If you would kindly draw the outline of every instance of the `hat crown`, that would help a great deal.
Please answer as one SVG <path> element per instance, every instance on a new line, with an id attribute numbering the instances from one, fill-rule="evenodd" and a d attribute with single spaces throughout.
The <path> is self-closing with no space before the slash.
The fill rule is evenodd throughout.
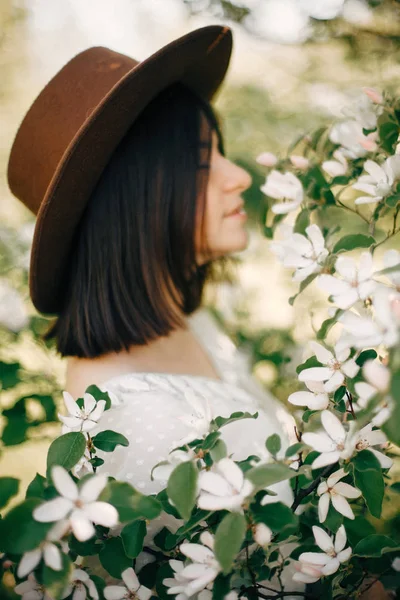
<path id="1" fill-rule="evenodd" d="M 140 63 L 134 59 L 105 47 L 98 46 L 87 49 L 75 56 L 47 83 L 29 109 L 19 127 L 10 154 L 8 168 L 8 182 L 11 192 L 28 207 L 36 215 L 44 196 L 59 163 L 76 135 L 89 120 L 92 113 L 106 99 L 108 94 L 124 76 Z"/>

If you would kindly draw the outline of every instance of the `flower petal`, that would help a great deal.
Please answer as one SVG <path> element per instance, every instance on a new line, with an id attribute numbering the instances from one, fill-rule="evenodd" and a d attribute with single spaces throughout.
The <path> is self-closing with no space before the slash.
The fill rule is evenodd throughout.
<path id="1" fill-rule="evenodd" d="M 305 432 L 302 437 L 302 441 L 306 444 L 310 446 L 315 450 L 319 452 L 332 452 L 336 450 L 336 445 L 330 437 L 326 433 L 322 432 L 318 433 L 312 432 Z"/>
<path id="2" fill-rule="evenodd" d="M 202 471 L 199 477 L 199 487 L 203 490 L 217 496 L 227 496 L 231 495 L 232 491 L 231 487 L 224 477 L 218 474 L 211 471 L 206 472 Z"/>
<path id="3" fill-rule="evenodd" d="M 104 597 L 108 600 L 122 600 L 125 596 L 127 591 L 125 587 L 121 586 L 110 585 L 105 587 L 103 593 Z"/>
<path id="4" fill-rule="evenodd" d="M 18 566 L 17 574 L 19 578 L 23 578 L 34 569 L 39 563 L 41 559 L 42 553 L 40 547 L 35 549 L 24 553 Z"/>
<path id="5" fill-rule="evenodd" d="M 63 391 L 63 396 L 65 405 L 68 411 L 71 416 L 78 417 L 80 414 L 80 409 L 70 393 L 66 391 Z"/>
<path id="6" fill-rule="evenodd" d="M 313 368 L 308 368 L 301 371 L 298 375 L 299 381 L 304 381 L 308 380 L 317 381 L 325 381 L 329 379 L 332 375 L 332 369 L 325 367 L 311 367 Z"/>
<path id="7" fill-rule="evenodd" d="M 327 410 L 321 412 L 321 421 L 326 431 L 333 440 L 337 443 L 343 443 L 346 437 L 346 433 L 340 421 L 334 414 Z"/>
<path id="8" fill-rule="evenodd" d="M 326 364 L 331 360 L 334 358 L 332 353 L 319 343 L 310 340 L 309 344 L 317 358 L 318 361 L 324 364 Z"/>
<path id="9" fill-rule="evenodd" d="M 149 600 L 149 599 L 152 595 L 152 591 L 148 588 L 142 585 L 142 586 L 139 587 L 136 593 L 137 598 L 140 600 Z"/>
<path id="10" fill-rule="evenodd" d="M 140 587 L 140 583 L 136 574 L 133 568 L 131 567 L 130 567 L 126 569 L 121 573 L 121 576 L 126 586 L 129 590 L 134 592 Z"/>
<path id="11" fill-rule="evenodd" d="M 203 563 L 212 559 L 215 559 L 214 554 L 209 548 L 200 544 L 190 543 L 182 543 L 180 546 L 180 551 L 186 556 L 195 562 Z"/>
<path id="12" fill-rule="evenodd" d="M 243 472 L 237 464 L 232 460 L 228 458 L 224 458 L 217 462 L 215 467 L 218 472 L 227 480 L 236 491 L 240 491 L 243 485 L 243 478 L 244 480 Z"/>
<path id="13" fill-rule="evenodd" d="M 49 542 L 44 545 L 43 555 L 45 564 L 53 570 L 58 571 L 62 569 L 62 557 L 61 553 L 59 549 L 55 544 Z"/>
<path id="14" fill-rule="evenodd" d="M 382 468 L 386 469 L 390 468 L 393 464 L 393 460 L 381 452 L 374 449 L 374 448 L 371 447 L 367 449 L 374 454 L 378 460 Z"/>
<path id="15" fill-rule="evenodd" d="M 48 522 L 57 521 L 64 518 L 72 509 L 74 505 L 71 500 L 62 497 L 58 497 L 40 505 L 33 510 L 33 518 L 40 522 Z"/>
<path id="16" fill-rule="evenodd" d="M 81 509 L 87 517 L 93 522 L 101 525 L 107 527 L 113 527 L 117 525 L 118 521 L 118 512 L 116 508 L 112 505 L 106 502 L 99 501 L 97 502 L 93 502 L 86 505 Z"/>
<path id="17" fill-rule="evenodd" d="M 88 503 L 96 500 L 106 485 L 109 477 L 105 474 L 96 474 L 86 481 L 83 484 L 79 491 L 79 497 L 84 503 Z"/>
<path id="18" fill-rule="evenodd" d="M 312 552 L 305 552 L 299 555 L 299 561 L 302 563 L 318 566 L 322 566 L 326 564 L 330 559 L 328 555 L 324 553 Z"/>
<path id="19" fill-rule="evenodd" d="M 332 504 L 336 510 L 336 511 L 340 513 L 346 517 L 353 520 L 355 518 L 352 510 L 348 502 L 344 496 L 334 494 L 331 496 Z"/>
<path id="20" fill-rule="evenodd" d="M 339 459 L 340 455 L 339 451 L 334 451 L 330 452 L 325 452 L 321 454 L 313 461 L 312 465 L 312 469 L 316 469 L 332 464 L 336 463 Z"/>
<path id="21" fill-rule="evenodd" d="M 321 495 L 321 496 L 318 503 L 318 516 L 319 520 L 321 523 L 325 521 L 327 517 L 328 511 L 329 509 L 330 495 L 329 493 L 325 493 Z"/>
<path id="22" fill-rule="evenodd" d="M 78 490 L 77 486 L 65 468 L 59 465 L 54 465 L 51 469 L 51 476 L 53 483 L 60 495 L 72 501 L 77 500 L 78 496 Z"/>
<path id="23" fill-rule="evenodd" d="M 90 420 L 97 422 L 99 419 L 102 415 L 104 411 L 106 404 L 105 400 L 98 400 L 95 408 L 90 414 Z"/>
<path id="24" fill-rule="evenodd" d="M 360 497 L 361 493 L 362 492 L 358 489 L 344 482 L 339 482 L 335 484 L 335 491 L 342 496 L 353 499 Z"/>
<path id="25" fill-rule="evenodd" d="M 95 533 L 95 529 L 90 521 L 83 511 L 79 509 L 73 511 L 70 517 L 70 522 L 73 533 L 77 540 L 81 541 L 85 541 L 91 538 Z"/>
<path id="26" fill-rule="evenodd" d="M 343 550 L 346 544 L 347 538 L 346 531 L 344 525 L 341 525 L 338 529 L 335 539 L 334 548 L 335 552 L 338 553 Z"/>
<path id="27" fill-rule="evenodd" d="M 325 575 L 330 575 L 336 572 L 338 569 L 340 565 L 339 560 L 336 558 L 332 558 L 322 569 L 322 574 Z"/>
<path id="28" fill-rule="evenodd" d="M 336 371 L 329 380 L 325 382 L 324 387 L 325 391 L 328 393 L 335 391 L 341 386 L 345 378 L 342 372 L 340 371 Z"/>
<path id="29" fill-rule="evenodd" d="M 88 393 L 85 393 L 83 398 L 84 402 L 84 411 L 87 415 L 93 411 L 93 410 L 96 406 L 96 401 L 92 394 Z"/>
<path id="30" fill-rule="evenodd" d="M 329 552 L 333 550 L 334 546 L 332 540 L 328 534 L 321 528 L 317 526 L 312 526 L 312 529 L 316 543 L 324 552 Z"/>

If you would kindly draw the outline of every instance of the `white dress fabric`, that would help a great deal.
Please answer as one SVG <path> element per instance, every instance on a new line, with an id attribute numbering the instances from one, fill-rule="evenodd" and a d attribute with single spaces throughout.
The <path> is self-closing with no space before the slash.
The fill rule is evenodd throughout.
<path id="1" fill-rule="evenodd" d="M 188 317 L 189 326 L 212 362 L 221 380 L 204 376 L 146 372 L 137 372 L 117 376 L 97 384 L 103 391 L 114 392 L 119 403 L 104 413 L 97 427 L 90 432 L 92 436 L 100 431 L 110 429 L 122 434 L 129 440 L 129 447 L 118 446 L 113 453 L 97 452 L 106 461 L 97 471 L 130 483 L 139 491 L 147 495 L 157 493 L 166 487 L 166 481 L 151 480 L 150 473 L 155 464 L 168 458 L 168 453 L 178 445 L 179 441 L 193 430 L 179 418 L 184 415 L 197 417 L 184 394 L 189 389 L 204 406 L 208 403 L 213 417 L 221 416 L 226 417 L 236 411 L 259 412 L 257 419 L 244 419 L 230 424 L 221 428 L 221 435 L 233 460 L 242 460 L 253 454 L 265 456 L 265 439 L 273 433 L 279 433 L 282 441 L 282 454 L 288 445 L 297 441 L 294 436 L 294 420 L 275 398 L 263 388 L 251 374 L 247 357 L 222 330 L 213 316 L 203 307 Z M 164 525 L 174 533 L 183 522 L 163 512 L 159 517 L 148 524 L 145 545 L 153 549 L 152 539 Z M 279 495 L 267 498 L 272 502 L 280 501 L 290 505 L 294 499 L 289 482 L 285 481 L 270 487 Z M 136 560 L 137 572 L 148 562 L 154 560 L 153 556 L 143 551 Z M 292 583 L 289 589 L 297 589 Z"/>

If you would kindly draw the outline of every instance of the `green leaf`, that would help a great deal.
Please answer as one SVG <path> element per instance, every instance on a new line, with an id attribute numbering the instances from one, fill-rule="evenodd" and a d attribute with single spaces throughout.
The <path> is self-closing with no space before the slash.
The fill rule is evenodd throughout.
<path id="1" fill-rule="evenodd" d="M 334 396 L 334 402 L 338 402 L 343 399 L 343 397 L 345 394 L 346 390 L 346 386 L 341 386 L 335 391 Z"/>
<path id="2" fill-rule="evenodd" d="M 267 438 L 265 445 L 269 452 L 275 457 L 281 448 L 281 440 L 279 435 L 277 434 L 273 434 Z"/>
<path id="3" fill-rule="evenodd" d="M 323 367 L 322 363 L 320 363 L 315 355 L 309 358 L 303 363 L 297 366 L 296 371 L 297 374 L 306 369 L 316 367 Z"/>
<path id="4" fill-rule="evenodd" d="M 264 506 L 252 504 L 251 508 L 254 518 L 257 523 L 261 522 L 268 526 L 274 533 L 281 533 L 285 532 L 285 537 L 294 533 L 297 531 L 299 524 L 299 520 L 298 516 L 294 514 L 290 508 L 281 502 L 275 502 L 264 505 Z"/>
<path id="5" fill-rule="evenodd" d="M 111 401 L 108 392 L 100 390 L 96 385 L 93 384 L 86 388 L 85 393 L 89 393 L 90 394 L 94 397 L 96 401 L 103 400 L 105 400 L 106 404 L 105 405 L 105 410 L 107 410 L 112 407 L 111 406 Z"/>
<path id="6" fill-rule="evenodd" d="M 129 445 L 128 439 L 123 435 L 111 430 L 105 430 L 100 432 L 91 439 L 95 447 L 105 452 L 113 452 L 118 444 L 125 447 Z"/>
<path id="7" fill-rule="evenodd" d="M 99 554 L 99 553 L 103 547 L 104 542 L 95 537 L 83 542 L 78 541 L 74 536 L 71 536 L 69 540 L 69 546 L 70 550 L 78 555 L 83 556 L 90 556 Z"/>
<path id="8" fill-rule="evenodd" d="M 7 505 L 10 499 L 18 493 L 19 485 L 19 480 L 15 478 L 11 477 L 0 477 L 0 510 Z"/>
<path id="9" fill-rule="evenodd" d="M 207 435 L 202 444 L 202 448 L 205 450 L 209 450 L 214 447 L 214 446 L 218 440 L 221 434 L 217 431 L 213 431 Z"/>
<path id="10" fill-rule="evenodd" d="M 394 145 L 396 144 L 399 133 L 399 128 L 395 123 L 391 121 L 387 121 L 380 125 L 379 130 L 379 135 L 380 145 L 383 149 L 392 154 L 394 150 Z"/>
<path id="11" fill-rule="evenodd" d="M 111 576 L 120 579 L 123 571 L 132 566 L 131 559 L 125 554 L 123 542 L 121 537 L 112 537 L 105 540 L 104 545 L 99 554 L 99 558 L 102 565 Z"/>
<path id="12" fill-rule="evenodd" d="M 318 340 L 322 340 L 325 339 L 330 330 L 338 321 L 339 320 L 337 320 L 340 315 L 344 313 L 344 309 L 338 309 L 333 317 L 325 320 L 318 331 L 316 336 Z"/>
<path id="13" fill-rule="evenodd" d="M 198 474 L 198 469 L 191 461 L 187 461 L 178 465 L 172 472 L 167 483 L 167 492 L 170 499 L 174 504 L 183 519 L 189 519 L 196 500 L 196 489 Z"/>
<path id="14" fill-rule="evenodd" d="M 48 530 L 52 527 L 53 523 L 42 523 L 34 520 L 32 514 L 34 509 L 42 503 L 41 499 L 34 498 L 30 498 L 11 509 L 0 522 L 0 551 L 21 554 L 34 549 L 44 540 Z"/>
<path id="15" fill-rule="evenodd" d="M 310 224 L 310 214 L 308 209 L 303 209 L 298 215 L 296 219 L 293 231 L 302 235 L 306 235 L 306 229 Z"/>
<path id="16" fill-rule="evenodd" d="M 46 486 L 46 478 L 38 473 L 37 472 L 34 478 L 28 486 L 26 493 L 26 498 L 33 497 L 40 498 L 44 498 L 44 493 Z"/>
<path id="17" fill-rule="evenodd" d="M 73 567 L 71 560 L 66 554 L 62 554 L 62 566 L 61 570 L 56 571 L 52 569 L 43 563 L 42 576 L 43 585 L 46 587 L 46 594 L 54 600 L 60 600 L 72 573 Z"/>
<path id="18" fill-rule="evenodd" d="M 367 349 L 361 353 L 355 361 L 357 365 L 361 367 L 364 365 L 367 360 L 372 360 L 376 358 L 377 354 L 375 350 L 371 349 Z"/>
<path id="19" fill-rule="evenodd" d="M 234 412 L 228 418 L 218 416 L 210 423 L 220 428 L 232 422 L 248 418 L 256 419 L 258 416 L 258 412 L 252 414 L 248 412 Z"/>
<path id="20" fill-rule="evenodd" d="M 376 534 L 372 534 L 361 540 L 356 546 L 353 551 L 353 555 L 364 557 L 379 557 L 388 552 L 399 551 L 400 549 L 400 545 L 386 535 Z"/>
<path id="21" fill-rule="evenodd" d="M 302 416 L 302 418 L 303 422 L 308 423 L 310 418 L 311 417 L 320 411 L 316 410 L 306 409 L 308 410 L 305 410 Z"/>
<path id="22" fill-rule="evenodd" d="M 48 451 L 47 460 L 47 477 L 49 478 L 51 474 L 51 467 L 54 465 L 62 465 L 66 470 L 70 470 L 78 462 L 85 452 L 86 444 L 86 439 L 83 433 L 79 432 L 70 432 L 56 438 L 51 444 Z"/>
<path id="23" fill-rule="evenodd" d="M 0 380 L 2 384 L 2 389 L 7 390 L 13 388 L 20 382 L 19 371 L 21 367 L 20 363 L 17 362 L 9 363 L 0 360 Z"/>
<path id="24" fill-rule="evenodd" d="M 356 248 L 368 248 L 377 242 L 375 240 L 372 236 L 368 236 L 363 234 L 351 234 L 343 237 L 337 241 L 333 248 L 332 253 L 336 254 L 339 253 L 352 250 Z"/>
<path id="25" fill-rule="evenodd" d="M 231 576 L 226 576 L 221 573 L 215 578 L 212 590 L 212 600 L 220 600 L 226 596 L 229 592 L 231 588 L 230 587 L 230 582 Z"/>
<path id="26" fill-rule="evenodd" d="M 127 482 L 110 481 L 100 495 L 98 500 L 108 502 L 116 508 L 119 514 L 119 518 L 120 522 L 127 522 L 142 518 L 151 520 L 159 516 L 162 510 L 162 505 L 158 500 L 150 496 L 146 496 L 137 491 Z"/>
<path id="27" fill-rule="evenodd" d="M 210 451 L 210 452 L 213 462 L 217 462 L 226 457 L 228 453 L 226 444 L 225 443 L 222 439 L 218 439 L 217 443 L 215 445 Z"/>
<path id="28" fill-rule="evenodd" d="M 400 400 L 397 399 L 393 408 L 391 412 L 391 417 L 380 427 L 386 435 L 389 440 L 398 446 L 400 446 L 400 429 L 399 425 L 400 421 Z M 392 389 L 393 387 L 393 378 L 392 380 Z"/>
<path id="29" fill-rule="evenodd" d="M 299 292 L 293 296 L 289 298 L 288 302 L 289 302 L 290 306 L 293 306 L 295 300 L 303 290 L 311 284 L 314 279 L 318 276 L 318 273 L 314 273 L 310 275 L 300 283 Z"/>
<path id="30" fill-rule="evenodd" d="M 354 470 L 354 478 L 356 487 L 360 489 L 364 498 L 371 515 L 377 518 L 381 517 L 382 504 L 385 486 L 381 469 L 379 462 L 373 453 L 368 450 L 361 450 L 353 460 Z"/>
<path id="31" fill-rule="evenodd" d="M 121 532 L 121 536 L 124 548 L 125 553 L 128 557 L 132 558 L 136 558 L 140 553 L 142 551 L 144 539 L 147 532 L 146 522 L 143 520 L 139 520 L 128 524 L 123 528 Z"/>
<path id="32" fill-rule="evenodd" d="M 216 530 L 214 549 L 215 555 L 222 568 L 224 575 L 228 574 L 231 570 L 234 560 L 239 552 L 245 536 L 246 528 L 246 521 L 244 515 L 239 513 L 228 513 L 223 519 Z"/>
<path id="33" fill-rule="evenodd" d="M 395 194 L 385 198 L 385 205 L 391 208 L 395 208 L 400 201 L 400 194 Z"/>
<path id="34" fill-rule="evenodd" d="M 246 472 L 246 476 L 254 485 L 259 490 L 274 484 L 297 476 L 299 473 L 284 465 L 277 463 L 270 463 L 254 467 Z"/>
<path id="35" fill-rule="evenodd" d="M 285 457 L 287 458 L 293 456 L 298 453 L 303 449 L 305 448 L 305 444 L 302 443 L 302 442 L 298 442 L 293 444 L 288 447 L 285 453 Z"/>

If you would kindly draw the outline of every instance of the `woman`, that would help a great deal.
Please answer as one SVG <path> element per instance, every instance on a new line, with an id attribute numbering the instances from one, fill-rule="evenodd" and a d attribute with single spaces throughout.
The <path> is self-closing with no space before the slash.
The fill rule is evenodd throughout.
<path id="1" fill-rule="evenodd" d="M 33 104 L 17 134 L 10 157 L 8 176 L 12 192 L 38 215 L 31 257 L 30 284 L 31 299 L 38 310 L 58 315 L 46 337 L 55 339 L 57 351 L 68 360 L 65 388 L 73 397 L 81 397 L 91 383 L 113 393 L 114 408 L 106 412 L 94 432 L 111 428 L 127 436 L 131 445 L 105 457 L 104 471 L 120 480 L 127 480 L 144 493 L 153 494 L 165 487 L 165 480 L 150 480 L 151 469 L 208 417 L 227 416 L 238 410 L 260 413 L 258 419 L 241 420 L 223 428 L 223 438 L 236 461 L 265 451 L 264 440 L 274 432 L 282 436 L 282 452 L 288 446 L 292 423 L 273 398 L 252 377 L 243 356 L 201 306 L 204 286 L 231 253 L 245 249 L 248 241 L 242 194 L 251 184 L 249 173 L 226 158 L 220 126 L 210 101 L 225 76 L 231 52 L 231 33 L 227 27 L 211 26 L 200 29 L 176 40 L 142 63 L 106 49 L 94 48 L 78 55 L 57 74 Z M 180 522 L 165 514 L 149 525 L 145 544 L 151 546 L 155 533 L 164 526 L 176 529 Z M 287 481 L 273 487 L 278 494 L 270 500 L 291 503 L 293 494 Z M 152 556 L 143 551 L 135 563 L 138 571 Z M 286 576 L 290 590 L 295 587 Z"/>

